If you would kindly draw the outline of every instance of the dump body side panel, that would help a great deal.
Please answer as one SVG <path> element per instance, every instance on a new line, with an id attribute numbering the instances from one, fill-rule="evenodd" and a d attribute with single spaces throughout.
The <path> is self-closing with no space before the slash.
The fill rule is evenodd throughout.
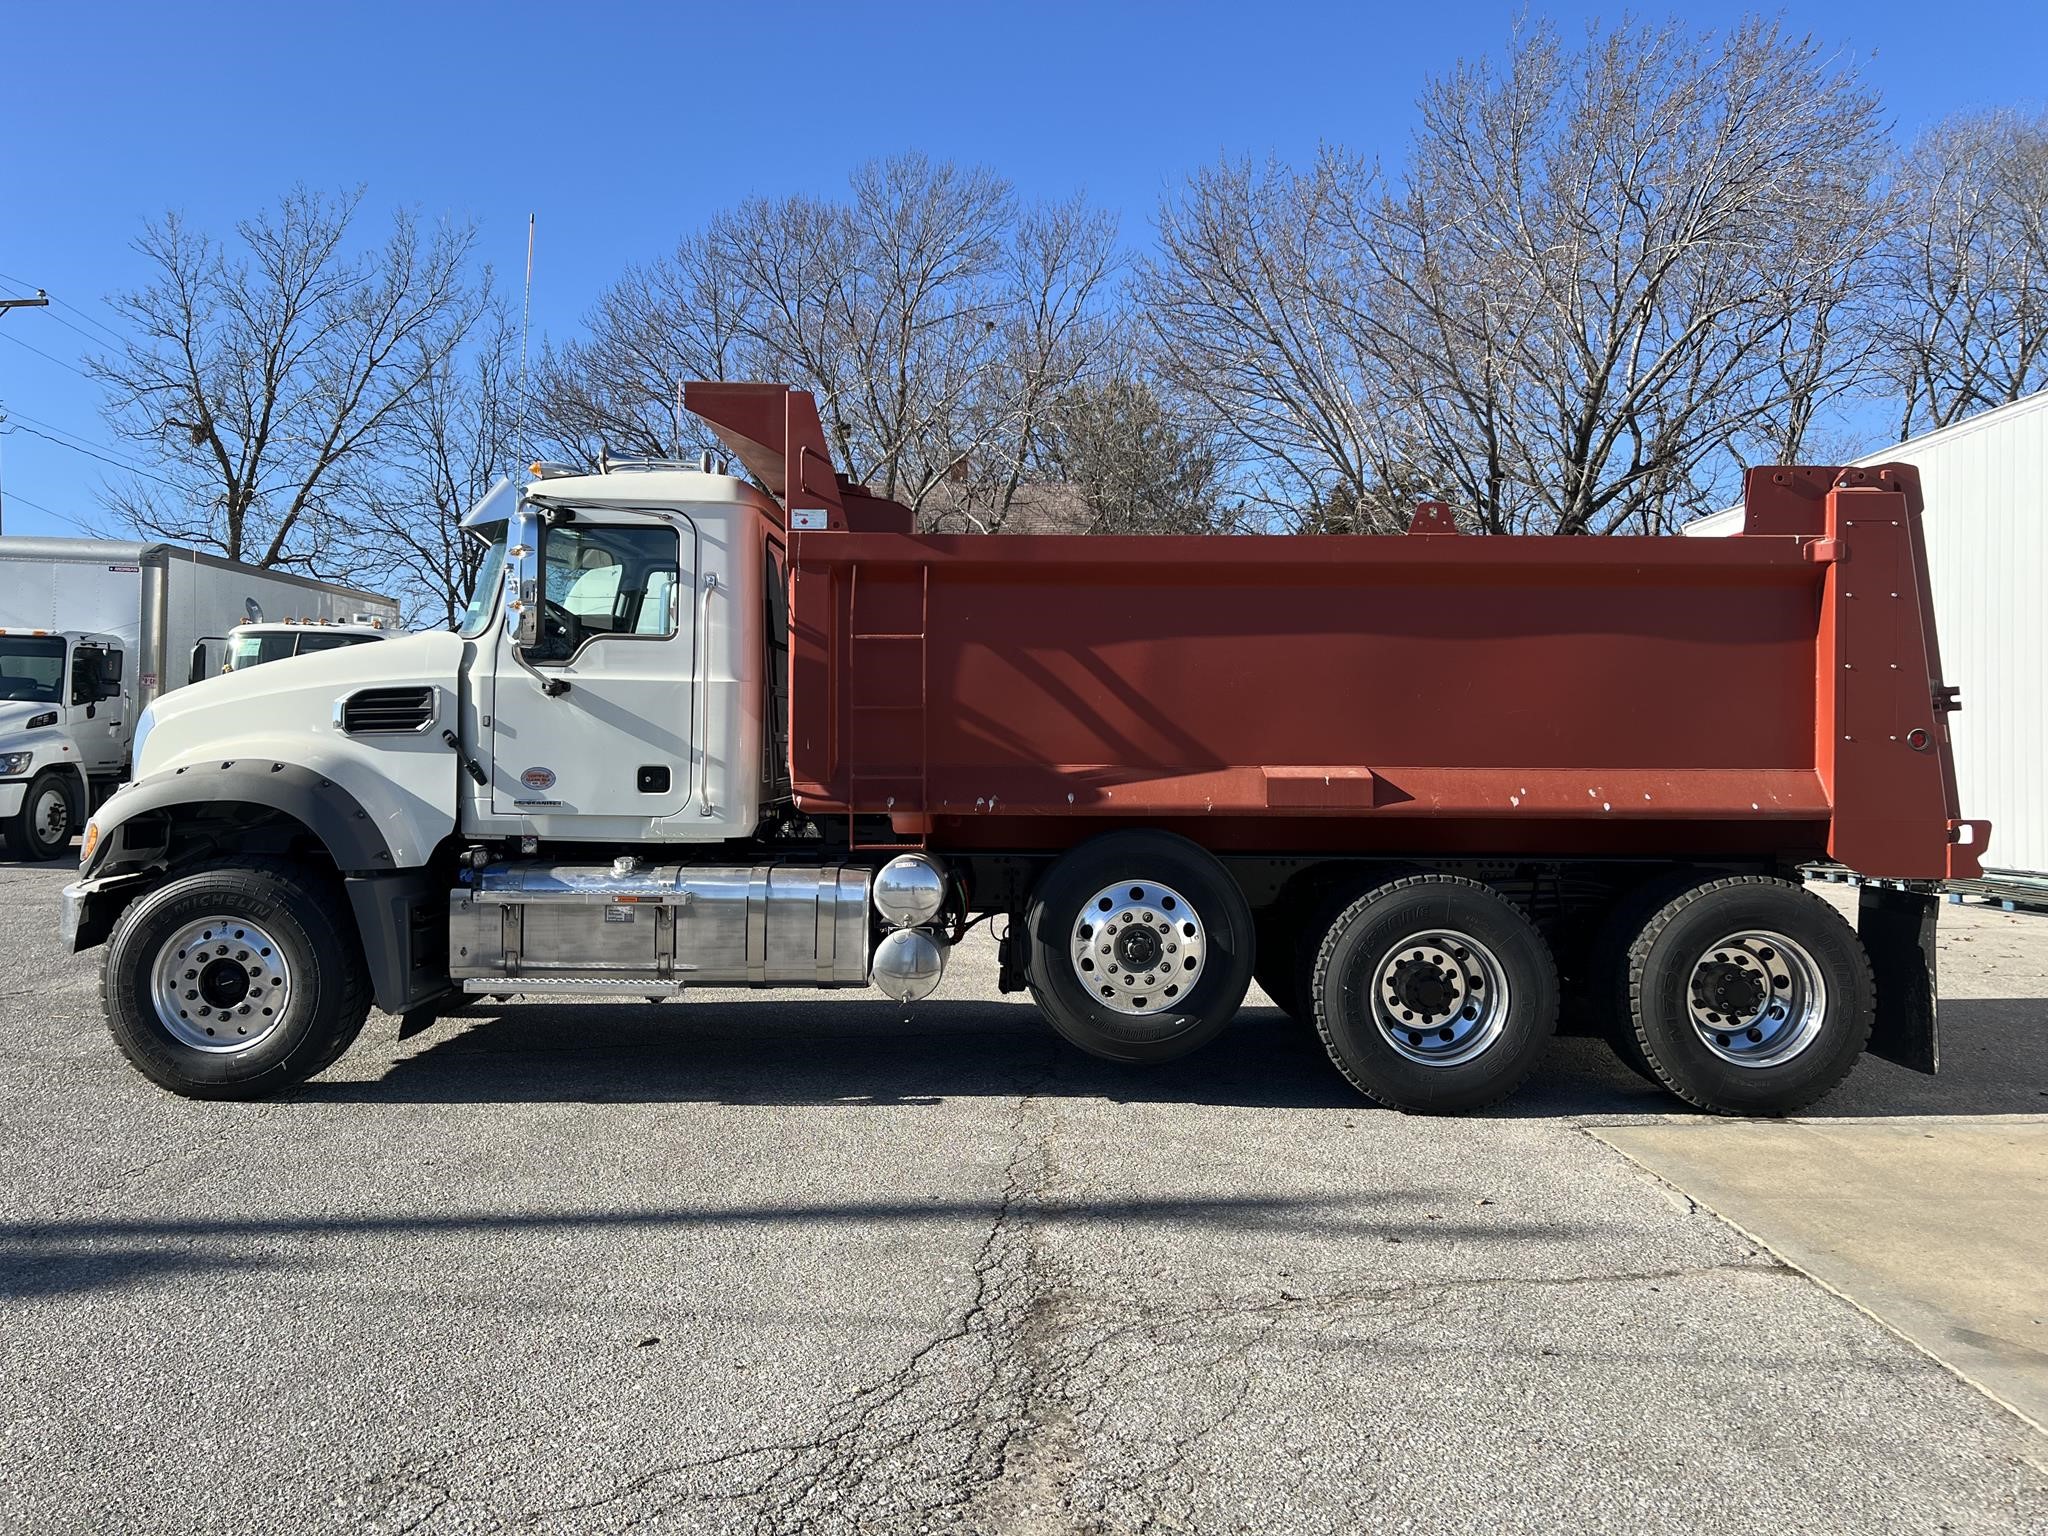
<path id="1" fill-rule="evenodd" d="M 892 813 L 900 830 L 957 846 L 1056 847 L 1124 819 L 1209 826 L 1211 846 L 1575 854 L 1757 852 L 1792 860 L 1832 853 L 1873 874 L 1936 879 L 1952 872 L 1953 789 L 1942 782 L 1947 742 L 1928 699 L 1933 663 L 1914 575 L 1910 497 L 1894 482 L 1824 492 L 1811 525 L 1733 539 L 928 537 L 798 532 L 793 562 L 792 768 L 807 808 Z M 1844 572 L 1859 563 L 1891 598 L 1860 609 Z M 1867 674 L 1844 671 L 1843 656 L 1867 658 Z"/>

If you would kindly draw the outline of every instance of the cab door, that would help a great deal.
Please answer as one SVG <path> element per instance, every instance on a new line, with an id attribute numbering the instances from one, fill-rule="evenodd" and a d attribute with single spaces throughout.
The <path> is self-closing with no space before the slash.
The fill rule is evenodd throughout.
<path id="1" fill-rule="evenodd" d="M 72 687 L 73 737 L 88 775 L 118 774 L 126 769 L 129 749 L 123 654 L 116 646 L 88 641 L 76 647 L 72 660 Z"/>
<path id="2" fill-rule="evenodd" d="M 528 819 L 543 834 L 569 837 L 584 818 L 674 816 L 690 804 L 697 645 L 695 591 L 700 548 L 695 524 L 677 513 L 600 523 L 581 513 L 547 528 L 543 545 L 544 608 L 540 639 L 519 656 L 510 624 L 500 625 L 494 680 L 491 787 L 492 813 Z M 536 675 L 568 685 L 562 693 L 546 694 Z"/>

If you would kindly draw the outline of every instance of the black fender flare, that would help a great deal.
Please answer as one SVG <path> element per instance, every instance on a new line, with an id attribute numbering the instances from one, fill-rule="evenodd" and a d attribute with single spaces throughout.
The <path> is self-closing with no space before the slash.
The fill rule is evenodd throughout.
<path id="1" fill-rule="evenodd" d="M 241 804 L 276 811 L 302 824 L 321 842 L 342 875 L 390 872 L 394 867 L 393 854 L 373 819 L 351 793 L 333 780 L 301 765 L 258 759 L 241 759 L 194 765 L 168 770 L 131 783 L 105 803 L 94 818 L 99 837 L 80 875 L 89 878 L 109 864 L 114 849 L 125 846 L 120 831 L 139 816 L 192 804 Z"/>

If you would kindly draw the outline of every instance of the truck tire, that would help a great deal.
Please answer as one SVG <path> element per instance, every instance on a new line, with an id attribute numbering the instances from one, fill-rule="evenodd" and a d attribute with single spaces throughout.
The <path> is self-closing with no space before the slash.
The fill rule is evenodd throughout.
<path id="1" fill-rule="evenodd" d="M 68 775 L 56 769 L 47 769 L 33 777 L 25 791 L 20 810 L 0 825 L 10 849 L 20 858 L 37 862 L 56 858 L 68 848 L 80 819 Z"/>
<path id="2" fill-rule="evenodd" d="M 1538 930 L 1520 910 L 1488 886 L 1461 877 L 1425 873 L 1395 879 L 1354 900 L 1332 922 L 1319 947 L 1314 987 L 1315 1018 L 1323 1042 L 1341 1073 L 1368 1098 L 1407 1112 L 1446 1113 L 1483 1108 L 1512 1094 L 1533 1069 L 1556 1030 L 1559 990 L 1555 961 Z"/>
<path id="3" fill-rule="evenodd" d="M 102 1004 L 114 1040 L 137 1070 L 171 1092 L 195 1099 L 255 1099 L 282 1090 L 330 1066 L 358 1036 L 370 1006 L 368 975 L 345 903 L 331 879 L 281 861 L 251 860 L 199 869 L 136 899 L 119 918 L 109 939 L 102 971 Z"/>
<path id="4" fill-rule="evenodd" d="M 1638 1040 L 1629 1006 L 1628 965 L 1630 948 L 1653 914 L 1671 901 L 1715 877 L 1701 871 L 1668 871 L 1622 893 L 1599 927 L 1590 952 L 1587 1001 L 1596 1012 L 1600 1034 L 1623 1064 L 1657 1088 L 1664 1086 Z"/>
<path id="5" fill-rule="evenodd" d="M 1151 1064 L 1183 1056 L 1213 1039 L 1234 1017 L 1250 984 L 1254 949 L 1252 914 L 1237 883 L 1215 858 L 1185 838 L 1157 831 L 1124 831 L 1101 836 L 1067 853 L 1039 883 L 1026 908 L 1026 980 L 1042 1012 L 1065 1039 L 1096 1056 L 1125 1063 Z"/>
<path id="6" fill-rule="evenodd" d="M 1691 1105 L 1720 1114 L 1782 1115 L 1808 1106 L 1841 1084 L 1867 1045 L 1875 1015 L 1875 990 L 1869 961 L 1855 932 L 1829 904 L 1787 879 L 1742 875 L 1701 883 L 1664 904 L 1647 921 L 1628 948 L 1625 1008 L 1638 1045 L 1656 1080 Z"/>

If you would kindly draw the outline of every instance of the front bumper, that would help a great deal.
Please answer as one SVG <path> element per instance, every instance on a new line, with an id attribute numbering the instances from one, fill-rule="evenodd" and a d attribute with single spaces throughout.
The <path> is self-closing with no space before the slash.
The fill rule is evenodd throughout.
<path id="1" fill-rule="evenodd" d="M 63 886 L 60 925 L 60 941 L 65 952 L 75 953 L 103 944 L 125 906 L 150 883 L 147 871 L 79 880 Z"/>
<path id="2" fill-rule="evenodd" d="M 12 817 L 20 811 L 27 785 L 26 780 L 0 782 L 0 818 Z"/>

